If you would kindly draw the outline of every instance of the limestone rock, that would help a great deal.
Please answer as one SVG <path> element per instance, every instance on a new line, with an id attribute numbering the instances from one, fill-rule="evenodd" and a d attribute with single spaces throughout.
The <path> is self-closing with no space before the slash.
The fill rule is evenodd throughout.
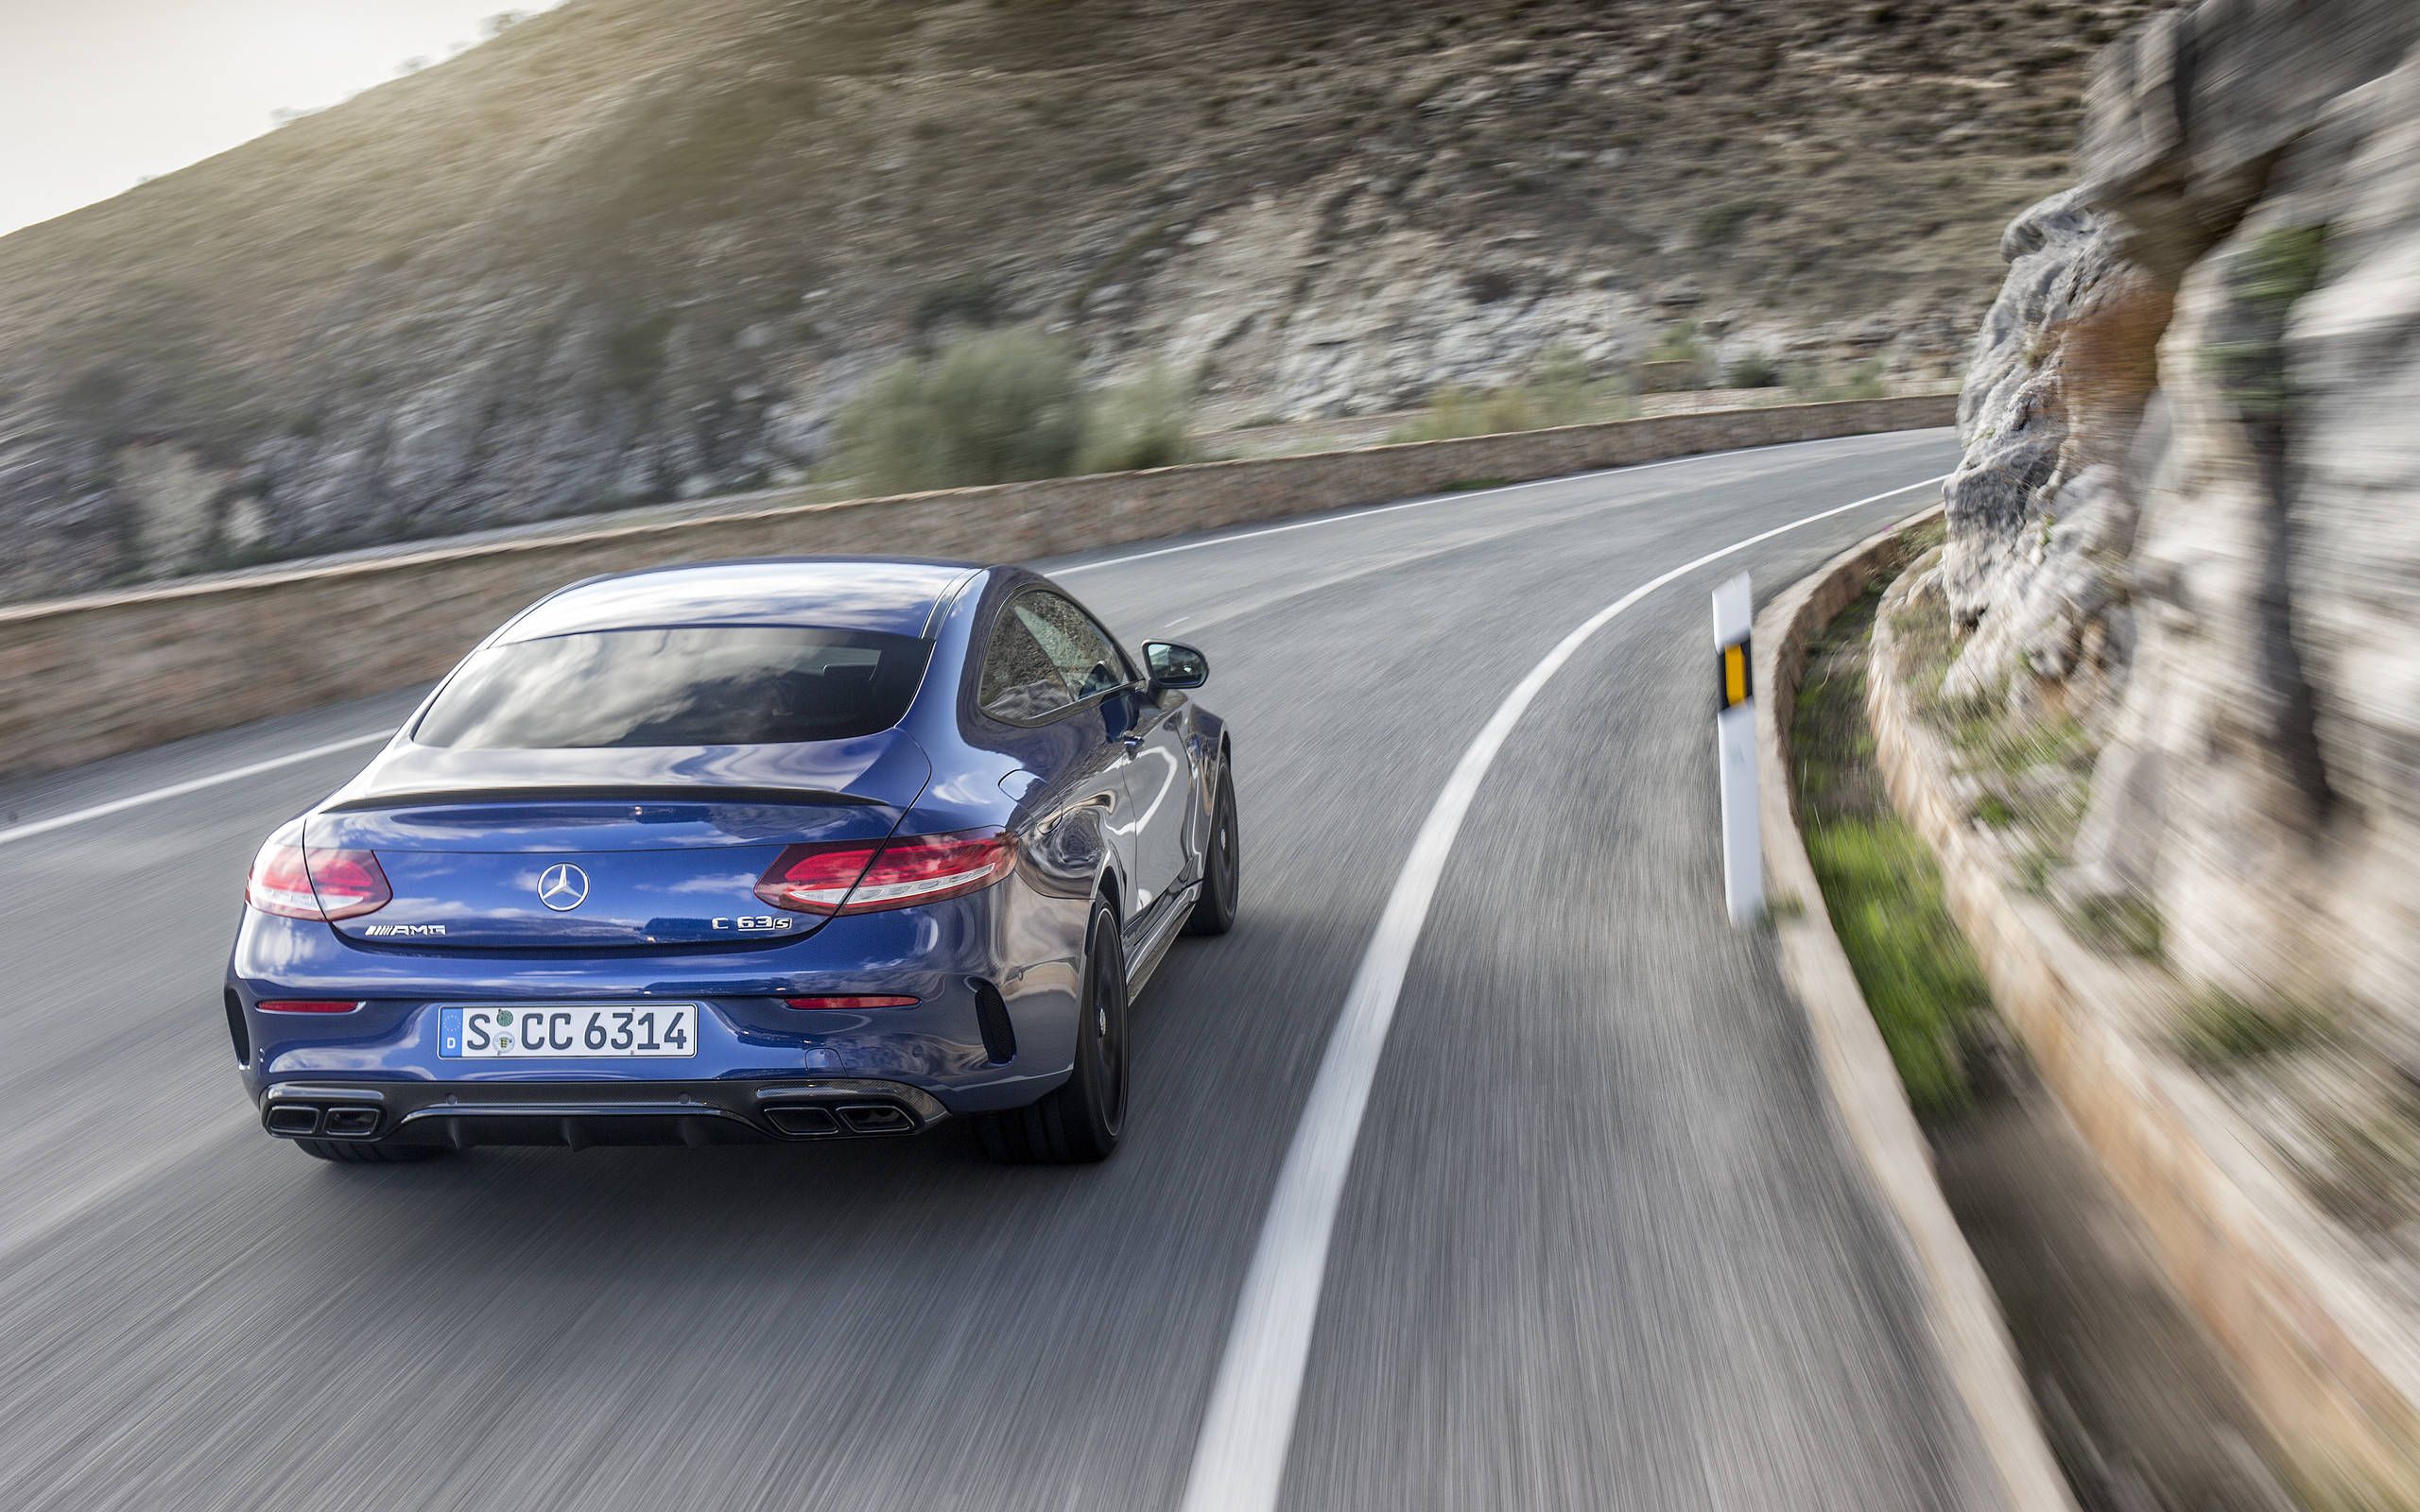
<path id="1" fill-rule="evenodd" d="M 1967 453 L 1949 489 L 1948 593 L 1972 635 L 1954 671 L 1958 691 L 1979 696 L 2014 678 L 2096 707 L 2107 738 L 2076 852 L 2090 885 L 2132 887 L 2158 906 L 2171 964 L 2187 977 L 2247 996 L 2366 1004 L 2370 1029 L 2410 1073 L 2420 1073 L 2420 8 L 2403 0 L 2208 0 L 2164 16 L 2102 59 L 2076 190 L 2036 206 L 2009 230 L 2009 279 L 1977 342 L 1960 414 Z"/>
<path id="2" fill-rule="evenodd" d="M 1960 433 L 1965 451 L 1945 491 L 1951 533 L 1945 554 L 1944 588 L 1957 621 L 1975 630 L 1944 688 L 1954 698 L 1990 697 L 2016 674 L 2063 679 L 2075 672 L 2107 612 L 2123 601 L 2122 564 L 2132 535 L 2135 506 L 2123 467 L 2149 395 L 2150 370 L 2110 360 L 2110 340 L 2158 301 L 2118 255 L 2113 228 L 2070 191 L 2040 202 L 2013 223 L 2002 242 L 2012 269 L 1977 338 L 1960 400 Z"/>

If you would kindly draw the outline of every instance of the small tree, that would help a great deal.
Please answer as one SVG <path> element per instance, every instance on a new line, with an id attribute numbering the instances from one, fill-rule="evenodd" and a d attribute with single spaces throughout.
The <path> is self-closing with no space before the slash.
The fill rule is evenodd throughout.
<path id="1" fill-rule="evenodd" d="M 490 15 L 478 25 L 482 40 L 493 40 L 512 27 L 529 19 L 530 13 L 525 10 L 511 9 Z"/>

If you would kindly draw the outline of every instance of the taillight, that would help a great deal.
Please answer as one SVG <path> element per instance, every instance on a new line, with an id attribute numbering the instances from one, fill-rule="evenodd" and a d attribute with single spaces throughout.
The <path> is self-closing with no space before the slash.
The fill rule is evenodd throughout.
<path id="1" fill-rule="evenodd" d="M 326 919 L 337 920 L 374 912 L 392 900 L 391 889 L 374 854 L 369 851 L 305 849 L 305 861 L 309 877 Z"/>
<path id="2" fill-rule="evenodd" d="M 838 913 L 853 888 L 869 868 L 879 848 L 878 844 L 844 843 L 791 846 L 783 851 L 755 885 L 754 894 L 765 902 L 783 910 L 828 917 Z"/>
<path id="3" fill-rule="evenodd" d="M 851 842 L 792 846 L 783 852 L 756 885 L 754 894 L 767 904 L 788 911 L 825 916 L 864 913 L 932 902 L 979 890 L 1006 877 L 1015 861 L 1015 837 L 1001 831 L 898 838 L 880 845 Z"/>
<path id="4" fill-rule="evenodd" d="M 828 996 L 789 997 L 784 1000 L 787 1006 L 801 1010 L 854 1010 L 915 1006 L 920 1000 L 911 996 L 879 995 L 842 995 Z"/>
<path id="5" fill-rule="evenodd" d="M 301 846 L 281 844 L 273 839 L 263 847 L 252 865 L 247 887 L 247 902 L 261 912 L 288 918 L 317 919 L 325 918 L 312 890 Z"/>
<path id="6" fill-rule="evenodd" d="M 360 1006 L 360 1002 L 349 1000 L 263 1000 L 256 1005 L 260 1011 L 271 1013 L 313 1014 L 338 1014 L 355 1012 Z"/>
<path id="7" fill-rule="evenodd" d="M 307 849 L 300 844 L 301 825 L 288 824 L 263 846 L 255 859 L 247 884 L 247 902 L 261 912 L 292 919 L 333 921 L 372 913 L 391 901 L 391 889 L 373 853 L 363 850 Z"/>

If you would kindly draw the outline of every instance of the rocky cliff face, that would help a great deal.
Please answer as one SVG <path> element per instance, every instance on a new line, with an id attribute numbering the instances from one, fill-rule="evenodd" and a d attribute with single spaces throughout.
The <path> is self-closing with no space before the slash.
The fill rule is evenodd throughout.
<path id="1" fill-rule="evenodd" d="M 2189 979 L 2253 1000 L 2356 1005 L 2410 1070 L 2420 1063 L 2420 8 L 2406 0 L 2211 0 L 2163 16 L 2102 58 L 2094 85 L 2079 189 L 2038 205 L 2010 230 L 2011 276 L 1978 345 L 1961 414 L 1967 458 L 1952 483 L 1945 586 L 1972 636 L 1951 676 L 1952 691 L 2077 713 L 2106 735 L 2069 888 L 2135 890 L 2158 906 L 2170 962 Z"/>
<path id="2" fill-rule="evenodd" d="M 88 211 L 0 240 L 0 593 L 20 597 L 261 556 L 340 548 L 781 480 L 815 463 L 837 405 L 882 362 L 965 325 L 1035 319 L 1067 332 L 1101 376 L 1164 357 L 1199 384 L 1209 421 L 1377 412 L 1420 402 L 1436 384 L 1508 382 L 1559 341 L 1611 368 L 1690 319 L 1718 349 L 1949 373 L 1963 348 L 1998 224 L 2061 175 L 2090 50 L 2148 9 L 2149 0 L 2050 0 L 2012 8 L 1929 0 L 1413 0 L 1384 7 L 1319 0 L 575 0 L 465 55 Z"/>

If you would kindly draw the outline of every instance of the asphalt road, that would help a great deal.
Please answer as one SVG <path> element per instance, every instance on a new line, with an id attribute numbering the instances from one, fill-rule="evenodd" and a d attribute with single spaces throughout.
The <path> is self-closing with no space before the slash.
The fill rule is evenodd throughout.
<path id="1" fill-rule="evenodd" d="M 1136 1108 L 1121 1154 L 1096 1170 L 1009 1171 L 983 1163 L 961 1130 L 898 1144 L 721 1150 L 499 1151 L 405 1169 L 325 1167 L 260 1135 L 233 1074 L 216 994 L 249 856 L 266 832 L 351 774 L 367 751 L 339 751 L 34 833 L 18 828 L 390 725 L 412 700 L 396 696 L 132 755 L 0 795 L 0 1506 L 26 1509 L 1110 1509 L 1178 1506 L 1266 1217 L 1346 995 L 1431 803 L 1507 694 L 1580 623 L 1665 572 L 1779 525 L 1947 471 L 1954 442 L 1929 431 L 1714 456 L 1056 564 L 1121 633 L 1170 632 L 1210 654 L 1209 703 L 1235 722 L 1244 839 L 1244 909 L 1232 936 L 1183 943 L 1138 1005 Z M 1525 710 L 1472 799 L 1409 953 L 1322 1260 L 1293 1277 L 1318 1303 L 1277 1483 L 1284 1508 L 1897 1509 L 1991 1505 L 1979 1461 L 1916 1318 L 1912 1284 L 1826 1122 L 1803 1030 L 1761 935 L 1722 923 L 1711 773 L 1709 586 L 1744 566 L 1766 593 L 1924 500 L 1919 490 L 1792 529 L 1652 591 L 1582 644 Z"/>

